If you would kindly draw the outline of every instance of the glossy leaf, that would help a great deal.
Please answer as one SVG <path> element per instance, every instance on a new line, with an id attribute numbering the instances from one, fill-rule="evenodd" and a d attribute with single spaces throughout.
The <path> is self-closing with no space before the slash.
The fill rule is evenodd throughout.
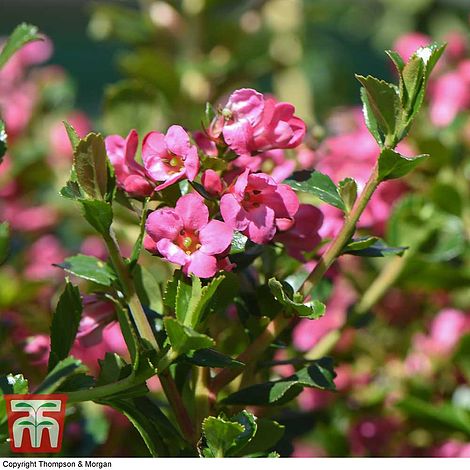
<path id="1" fill-rule="evenodd" d="M 342 253 L 356 256 L 369 257 L 381 257 L 398 255 L 399 256 L 403 255 L 407 248 L 408 247 L 391 247 L 386 244 L 380 239 L 376 237 L 367 237 L 353 240 L 343 249 Z"/>
<path id="2" fill-rule="evenodd" d="M 232 405 L 248 405 L 259 406 L 280 405 L 288 402 L 300 394 L 304 387 L 313 388 L 318 388 L 324 390 L 335 390 L 335 385 L 333 380 L 336 375 L 333 369 L 333 365 L 331 359 L 327 358 L 322 358 L 307 367 L 301 369 L 292 376 L 278 380 L 250 386 L 230 395 L 221 402 Z"/>
<path id="3" fill-rule="evenodd" d="M 70 356 L 65 359 L 58 362 L 52 370 L 48 374 L 42 383 L 37 388 L 34 393 L 39 393 L 43 394 L 52 393 L 60 389 L 61 385 L 69 378 L 78 375 L 86 373 L 88 369 L 81 361 Z"/>
<path id="4" fill-rule="evenodd" d="M 214 367 L 218 368 L 235 367 L 241 367 L 245 364 L 236 360 L 213 349 L 201 349 L 186 355 L 186 360 L 193 364 L 204 367 Z"/>
<path id="5" fill-rule="evenodd" d="M 81 254 L 80 254 L 67 258 L 61 263 L 56 265 L 74 275 L 101 285 L 110 286 L 116 279 L 116 275 L 110 266 L 105 262 L 95 257 Z"/>
<path id="6" fill-rule="evenodd" d="M 113 211 L 111 205 L 102 200 L 81 200 L 80 202 L 85 219 L 89 222 L 91 226 L 101 234 L 109 237 L 111 225 L 113 220 Z"/>
<path id="7" fill-rule="evenodd" d="M 429 156 L 424 154 L 413 157 L 406 157 L 390 149 L 386 148 L 382 150 L 382 151 L 379 157 L 378 166 L 378 176 L 381 181 L 383 181 L 403 177 L 415 168 L 420 163 Z"/>
<path id="8" fill-rule="evenodd" d="M 60 297 L 52 319 L 51 328 L 51 349 L 48 367 L 49 371 L 53 369 L 58 363 L 67 357 L 73 345 L 78 330 L 83 308 L 79 288 L 67 281 L 63 292 Z"/>
<path id="9" fill-rule="evenodd" d="M 222 457 L 226 456 L 231 448 L 236 446 L 236 439 L 242 435 L 244 431 L 244 426 L 236 422 L 229 421 L 220 417 L 216 417 L 210 416 L 204 420 L 202 425 L 203 433 L 207 447 L 207 451 L 203 455 L 207 457 Z"/>
<path id="10" fill-rule="evenodd" d="M 290 178 L 283 182 L 297 191 L 313 194 L 321 200 L 343 211 L 346 209 L 345 205 L 339 193 L 338 189 L 330 177 L 317 171 L 310 172 L 308 171 L 295 172 Z"/>
<path id="11" fill-rule="evenodd" d="M 212 347 L 214 344 L 214 340 L 206 335 L 199 333 L 188 327 L 182 324 L 176 319 L 168 317 L 163 320 L 167 332 L 169 341 L 173 349 L 179 354 L 183 354 L 192 350 L 204 349 Z"/>
<path id="12" fill-rule="evenodd" d="M 289 284 L 280 282 L 274 278 L 269 279 L 269 287 L 276 300 L 282 304 L 287 310 L 296 314 L 301 317 L 304 317 L 310 319 L 317 319 L 321 317 L 325 314 L 325 305 L 317 300 L 312 300 L 305 303 L 302 302 L 302 295 L 294 292 L 292 288 Z"/>
<path id="13" fill-rule="evenodd" d="M 0 53 L 0 70 L 14 54 L 25 45 L 30 42 L 35 41 L 42 40 L 42 37 L 38 33 L 38 27 L 26 23 L 22 23 L 16 27 L 7 40 Z"/>
<path id="14" fill-rule="evenodd" d="M 358 189 L 357 188 L 357 184 L 354 179 L 350 178 L 346 178 L 338 183 L 338 187 L 339 193 L 345 205 L 347 211 L 349 212 L 352 208 L 357 198 Z"/>

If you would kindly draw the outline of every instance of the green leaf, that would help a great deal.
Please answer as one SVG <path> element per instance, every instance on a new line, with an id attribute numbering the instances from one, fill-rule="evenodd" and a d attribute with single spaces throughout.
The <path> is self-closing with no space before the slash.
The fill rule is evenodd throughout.
<path id="1" fill-rule="evenodd" d="M 283 436 L 286 428 L 275 421 L 263 418 L 258 418 L 256 421 L 257 427 L 256 432 L 252 439 L 242 448 L 242 452 L 245 456 L 264 452 L 274 447 Z"/>
<path id="2" fill-rule="evenodd" d="M 112 407 L 125 415 L 138 431 L 145 443 L 150 453 L 154 457 L 165 457 L 178 455 L 180 453 L 184 453 L 186 445 L 179 434 L 169 420 L 155 403 L 146 397 L 130 399 L 114 399 L 101 401 L 101 403 L 108 405 Z"/>
<path id="3" fill-rule="evenodd" d="M 396 404 L 399 409 L 412 419 L 434 427 L 440 430 L 444 427 L 449 430 L 459 431 L 470 437 L 470 414 L 467 410 L 453 406 L 449 403 L 437 404 L 412 397 L 408 397 Z"/>
<path id="4" fill-rule="evenodd" d="M 0 53 L 0 70 L 4 66 L 11 57 L 20 49 L 29 42 L 41 40 L 43 39 L 38 33 L 38 28 L 35 26 L 26 23 L 22 23 L 16 27 L 12 33 L 7 40 L 3 48 Z"/>
<path id="5" fill-rule="evenodd" d="M 58 192 L 61 196 L 71 200 L 78 200 L 83 199 L 84 195 L 80 187 L 76 181 L 67 181 L 65 186 Z"/>
<path id="6" fill-rule="evenodd" d="M 163 300 L 159 284 L 151 272 L 143 266 L 136 264 L 132 272 L 132 274 L 138 296 L 143 305 L 148 307 L 155 312 L 162 313 L 163 311 Z"/>
<path id="7" fill-rule="evenodd" d="M 59 362 L 67 357 L 73 345 L 78 329 L 83 308 L 79 290 L 76 286 L 67 281 L 63 292 L 60 297 L 52 319 L 51 328 L 51 349 L 48 367 L 49 371 L 53 369 Z"/>
<path id="8" fill-rule="evenodd" d="M 383 147 L 385 139 L 379 125 L 372 108 L 370 102 L 366 89 L 363 87 L 361 87 L 360 92 L 361 100 L 363 104 L 362 110 L 363 112 L 364 120 L 369 131 L 376 141 L 380 147 Z"/>
<path id="9" fill-rule="evenodd" d="M 104 199 L 107 193 L 107 180 L 108 176 L 107 159 L 106 151 L 104 141 L 102 136 L 98 134 L 90 133 L 78 143 L 74 150 L 74 166 L 77 177 L 77 181 L 86 194 L 93 199 Z"/>
<path id="10" fill-rule="evenodd" d="M 310 172 L 306 171 L 295 172 L 290 178 L 283 182 L 297 191 L 313 194 L 321 200 L 339 209 L 344 211 L 346 208 L 342 199 L 336 186 L 330 177 L 317 171 Z"/>
<path id="11" fill-rule="evenodd" d="M 411 57 L 407 64 L 405 66 L 402 71 L 402 77 L 403 85 L 401 101 L 406 111 L 409 115 L 415 107 L 415 104 L 418 97 L 423 86 L 424 74 L 424 64 L 421 58 L 420 58 L 415 55 Z"/>
<path id="12" fill-rule="evenodd" d="M 299 294 L 295 294 L 292 288 L 289 284 L 280 282 L 274 278 L 271 278 L 268 282 L 269 287 L 276 300 L 279 302 L 291 312 L 295 312 L 298 316 L 310 319 L 317 319 L 323 316 L 325 312 L 325 305 L 317 300 L 312 300 L 306 303 L 302 303 L 301 298 L 295 299 L 302 296 Z"/>
<path id="13" fill-rule="evenodd" d="M 110 266 L 105 262 L 95 257 L 81 254 L 80 254 L 66 258 L 62 263 L 55 265 L 74 275 L 101 285 L 107 286 L 111 286 L 114 281 L 116 281 L 116 275 Z"/>
<path id="14" fill-rule="evenodd" d="M 186 360 L 193 364 L 204 367 L 214 367 L 218 368 L 235 367 L 241 367 L 245 365 L 245 364 L 241 362 L 219 352 L 215 350 L 211 349 L 202 349 L 192 352 L 186 356 Z"/>
<path id="15" fill-rule="evenodd" d="M 204 349 L 212 347 L 215 344 L 214 340 L 206 335 L 199 333 L 188 327 L 182 324 L 176 319 L 167 316 L 164 320 L 164 325 L 167 332 L 169 341 L 173 349 L 179 354 L 183 354 L 192 350 Z"/>
<path id="16" fill-rule="evenodd" d="M 244 452 L 245 447 L 251 440 L 257 431 L 257 424 L 256 417 L 252 414 L 244 410 L 230 418 L 232 422 L 236 422 L 242 425 L 244 429 L 242 433 L 235 438 L 235 446 L 229 450 L 228 455 L 239 455 Z"/>
<path id="17" fill-rule="evenodd" d="M 356 77 L 363 86 L 366 91 L 367 99 L 367 110 L 371 111 L 377 123 L 378 128 L 384 136 L 388 137 L 392 141 L 395 134 L 397 117 L 400 107 L 398 92 L 394 86 L 382 80 L 369 76 L 365 77 L 357 74 Z"/>
<path id="18" fill-rule="evenodd" d="M 60 389 L 61 385 L 69 378 L 77 375 L 86 373 L 89 369 L 80 361 L 69 355 L 66 359 L 59 361 L 52 370 L 48 374 L 42 383 L 37 388 L 34 393 L 39 393 L 43 394 L 52 393 Z"/>
<path id="19" fill-rule="evenodd" d="M 28 381 L 20 374 L 17 375 L 9 374 L 7 375 L 0 376 L 0 443 L 5 441 L 8 437 L 7 415 L 6 404 L 4 397 L 7 394 L 28 394 Z"/>
<path id="20" fill-rule="evenodd" d="M 338 187 L 339 193 L 345 205 L 347 211 L 349 212 L 352 208 L 357 198 L 357 184 L 354 179 L 350 178 L 346 178 L 338 183 Z"/>
<path id="21" fill-rule="evenodd" d="M 369 257 L 381 257 L 398 255 L 399 256 L 403 255 L 407 248 L 408 247 L 390 247 L 377 237 L 363 237 L 365 238 L 354 239 L 343 249 L 342 254 L 348 254 L 356 256 Z"/>
<path id="22" fill-rule="evenodd" d="M 0 223 L 0 265 L 5 261 L 7 257 L 9 252 L 10 236 L 10 228 L 8 222 L 2 222 L 4 223 Z"/>
<path id="23" fill-rule="evenodd" d="M 4 123 L 1 119 L 0 122 L 0 165 L 2 161 L 7 149 L 7 136 Z"/>
<path id="24" fill-rule="evenodd" d="M 71 124 L 66 121 L 63 121 L 64 126 L 71 144 L 72 149 L 75 153 L 76 146 L 77 147 L 80 142 L 80 138 L 79 136 Z"/>
<path id="25" fill-rule="evenodd" d="M 104 201 L 98 200 L 88 200 L 84 199 L 84 200 L 79 201 L 81 205 L 83 214 L 86 219 L 94 229 L 104 236 L 109 236 L 111 226 L 113 219 L 113 213 L 112 206 Z"/>
<path id="26" fill-rule="evenodd" d="M 232 241 L 230 253 L 231 255 L 244 252 L 248 239 L 246 236 L 239 232 L 234 232 L 233 238 Z"/>
<path id="27" fill-rule="evenodd" d="M 225 398 L 222 403 L 230 405 L 249 405 L 258 406 L 281 405 L 290 401 L 298 395 L 305 387 L 312 388 L 318 388 L 322 390 L 335 390 L 335 385 L 333 380 L 336 375 L 333 369 L 333 365 L 331 359 L 327 358 L 323 358 L 315 361 L 307 367 L 301 369 L 292 376 L 278 380 L 250 386 L 234 393 Z"/>
<path id="28" fill-rule="evenodd" d="M 244 426 L 241 424 L 223 419 L 224 418 L 210 416 L 204 420 L 202 425 L 203 433 L 209 452 L 204 456 L 217 457 L 223 457 L 227 455 L 229 450 L 236 445 L 236 439 L 240 437 L 244 432 Z"/>
<path id="29" fill-rule="evenodd" d="M 383 181 L 398 178 L 404 176 L 414 169 L 423 159 L 428 157 L 429 155 L 424 154 L 413 157 L 406 157 L 388 148 L 384 148 L 379 156 L 378 165 L 378 176 L 380 181 Z"/>
<path id="30" fill-rule="evenodd" d="M 194 293 L 193 290 L 193 284 L 188 282 L 188 278 L 182 278 L 178 280 L 176 294 L 175 311 L 176 317 L 180 323 L 184 323 L 189 310 L 189 304 L 193 296 L 200 296 L 201 285 L 199 280 L 194 283 Z"/>

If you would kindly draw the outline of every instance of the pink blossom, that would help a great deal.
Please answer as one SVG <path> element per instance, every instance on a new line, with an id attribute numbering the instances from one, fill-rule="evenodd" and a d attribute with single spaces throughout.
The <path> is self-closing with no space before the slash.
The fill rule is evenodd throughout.
<path id="1" fill-rule="evenodd" d="M 409 32 L 399 37 L 395 42 L 393 46 L 393 50 L 399 53 L 402 58 L 406 61 L 420 48 L 428 45 L 433 41 L 430 37 L 424 34 L 417 32 Z"/>
<path id="2" fill-rule="evenodd" d="M 93 296 L 88 296 L 83 299 L 83 311 L 76 337 L 81 346 L 87 347 L 96 345 L 102 342 L 104 328 L 116 319 L 114 305 L 110 302 L 100 300 Z"/>
<path id="3" fill-rule="evenodd" d="M 207 169 L 203 174 L 201 180 L 203 186 L 206 191 L 212 196 L 216 196 L 221 194 L 223 190 L 223 183 L 219 175 L 212 169 Z"/>
<path id="4" fill-rule="evenodd" d="M 44 334 L 40 334 L 28 338 L 24 347 L 24 351 L 29 357 L 32 365 L 41 366 L 45 366 L 48 361 L 50 349 L 50 337 Z"/>
<path id="5" fill-rule="evenodd" d="M 279 231 L 273 240 L 283 243 L 289 256 L 297 259 L 304 262 L 304 253 L 309 253 L 318 245 L 321 239 L 318 233 L 323 221 L 323 214 L 318 208 L 308 204 L 300 204 L 299 208 L 293 219 L 293 224 L 287 231 Z"/>
<path id="6" fill-rule="evenodd" d="M 164 182 L 157 186 L 156 190 L 159 191 L 185 178 L 192 182 L 198 173 L 200 164 L 196 147 L 191 143 L 188 135 L 182 127 L 177 125 L 172 125 L 168 130 L 166 135 L 154 131 L 149 133 L 144 139 L 142 152 L 145 169 L 155 181 Z"/>
<path id="7" fill-rule="evenodd" d="M 209 210 L 199 195 L 192 193 L 179 198 L 175 208 L 163 208 L 155 211 L 149 215 L 146 225 L 146 231 L 149 236 L 146 240 L 145 247 L 151 251 L 158 253 L 170 262 L 183 266 L 184 274 L 193 274 L 199 277 L 206 278 L 214 276 L 219 269 L 218 260 L 230 246 L 232 239 L 233 231 L 226 223 L 216 220 L 209 220 Z"/>
<path id="8" fill-rule="evenodd" d="M 240 155 L 250 155 L 254 153 L 274 149 L 281 149 L 294 148 L 300 144 L 305 136 L 306 128 L 305 124 L 301 119 L 294 115 L 295 109 L 290 103 L 278 102 L 273 98 L 264 96 L 253 89 L 240 89 L 232 93 L 222 113 L 224 120 L 222 131 L 225 141 L 230 148 Z"/>
<path id="9" fill-rule="evenodd" d="M 439 127 L 445 127 L 450 124 L 460 112 L 468 108 L 470 104 L 470 80 L 466 73 L 466 69 L 462 67 L 461 71 L 455 70 L 449 72 L 437 78 L 430 89 L 431 100 L 430 111 L 431 120 L 433 124 Z"/>
<path id="10" fill-rule="evenodd" d="M 467 314 L 459 310 L 448 308 L 439 312 L 431 324 L 430 335 L 429 335 L 434 347 L 442 352 L 450 352 L 455 347 L 462 335 L 463 335 L 470 330 L 470 316 Z"/>
<path id="11" fill-rule="evenodd" d="M 66 255 L 66 253 L 59 241 L 54 235 L 45 235 L 31 245 L 26 254 L 26 257 L 29 263 L 24 272 L 26 278 L 33 280 L 43 280 L 60 276 L 62 272 L 52 264 L 61 263 Z"/>
<path id="12" fill-rule="evenodd" d="M 91 236 L 86 237 L 82 244 L 81 243 L 80 252 L 86 255 L 91 256 L 104 260 L 106 260 L 108 255 L 106 247 L 101 237 L 93 235 L 89 235 Z"/>
<path id="13" fill-rule="evenodd" d="M 138 136 L 136 130 L 131 130 L 126 139 L 118 135 L 112 135 L 105 138 L 106 150 L 110 160 L 114 167 L 117 181 L 119 186 L 131 195 L 143 197 L 151 195 L 154 190 L 154 186 L 149 180 L 149 176 L 144 167 L 135 161 L 135 156 L 138 144 Z"/>
<path id="14" fill-rule="evenodd" d="M 449 440 L 433 448 L 430 453 L 432 457 L 451 458 L 470 458 L 470 444 L 454 440 Z"/>
<path id="15" fill-rule="evenodd" d="M 286 219 L 291 222 L 299 207 L 299 202 L 295 193 L 288 185 L 278 184 L 268 175 L 262 173 L 250 174 L 248 169 L 238 177 L 234 184 L 230 187 L 229 192 L 222 197 L 220 207 L 222 217 L 229 226 L 243 233 L 256 243 L 261 244 L 269 242 L 275 235 L 278 224 L 285 223 Z"/>
<path id="16" fill-rule="evenodd" d="M 193 135 L 194 140 L 199 149 L 206 155 L 212 157 L 218 157 L 218 152 L 216 143 L 205 133 L 200 131 L 195 131 Z"/>
<path id="17" fill-rule="evenodd" d="M 11 227 L 15 230 L 27 232 L 31 232 L 43 230 L 51 227 L 57 222 L 58 216 L 57 212 L 53 207 L 44 205 L 38 206 L 27 206 L 26 203 L 16 200 L 4 201 L 4 205 L 0 206 L 1 219 L 8 221 Z"/>

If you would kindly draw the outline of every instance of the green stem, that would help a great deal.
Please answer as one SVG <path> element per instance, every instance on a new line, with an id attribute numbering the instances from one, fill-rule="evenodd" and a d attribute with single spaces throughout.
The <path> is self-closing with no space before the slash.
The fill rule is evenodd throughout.
<path id="1" fill-rule="evenodd" d="M 194 366 L 195 380 L 194 393 L 195 415 L 195 420 L 197 433 L 200 434 L 203 420 L 210 414 L 210 403 L 209 399 L 210 393 L 209 389 L 210 379 L 210 367 L 202 367 Z"/>
<path id="2" fill-rule="evenodd" d="M 378 176 L 378 164 L 376 164 L 361 194 L 348 215 L 342 228 L 329 247 L 321 257 L 315 268 L 306 279 L 304 283 L 308 280 L 314 284 L 317 284 L 328 270 L 354 234 L 358 220 L 366 207 L 370 199 L 380 182 Z M 283 313 L 280 313 L 268 324 L 266 328 L 243 353 L 238 356 L 237 360 L 248 364 L 256 360 L 284 330 L 290 323 L 290 319 L 286 318 Z M 216 376 L 214 378 L 211 385 L 211 391 L 214 399 L 219 391 L 242 373 L 243 369 L 237 368 L 225 369 Z"/>

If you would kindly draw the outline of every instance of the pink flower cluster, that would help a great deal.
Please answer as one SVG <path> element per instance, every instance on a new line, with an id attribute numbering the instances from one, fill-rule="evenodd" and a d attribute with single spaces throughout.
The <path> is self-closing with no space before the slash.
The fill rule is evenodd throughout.
<path id="1" fill-rule="evenodd" d="M 284 150 L 298 147 L 303 141 L 306 131 L 305 123 L 294 114 L 295 110 L 291 104 L 279 102 L 252 89 L 234 91 L 206 131 L 189 134 L 180 126 L 172 125 L 165 134 L 153 131 L 144 137 L 142 147 L 142 164 L 135 161 L 139 138 L 133 129 L 126 138 L 114 135 L 105 139 L 108 155 L 114 167 L 119 187 L 133 197 L 150 197 L 165 201 L 159 192 L 183 180 L 190 181 L 198 191 L 180 196 L 174 207 L 160 207 L 147 217 L 145 247 L 150 251 L 183 268 L 184 273 L 206 278 L 214 276 L 220 269 L 231 269 L 233 265 L 228 258 L 234 231 L 240 232 L 255 244 L 282 243 L 291 256 L 303 261 L 303 253 L 312 251 L 320 241 L 318 231 L 324 219 L 320 210 L 307 204 L 300 204 L 297 196 L 290 186 L 280 183 L 294 171 L 296 163 L 285 158 Z M 208 160 L 219 160 L 225 169 L 216 171 L 203 163 Z"/>

